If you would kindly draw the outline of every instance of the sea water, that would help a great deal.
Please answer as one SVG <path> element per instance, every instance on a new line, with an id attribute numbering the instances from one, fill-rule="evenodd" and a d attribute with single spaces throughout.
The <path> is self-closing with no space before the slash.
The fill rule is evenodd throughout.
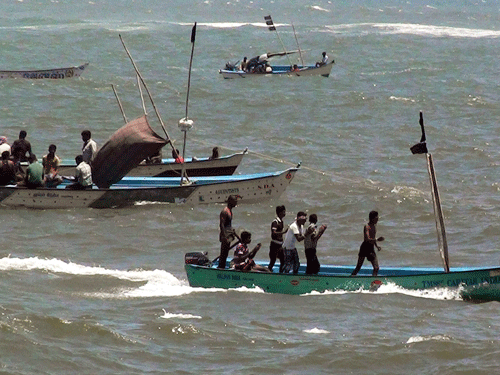
<path id="1" fill-rule="evenodd" d="M 233 225 L 252 232 L 253 243 L 263 243 L 257 258 L 266 260 L 276 205 L 285 204 L 287 225 L 301 209 L 318 215 L 319 223 L 329 227 L 317 245 L 320 263 L 354 265 L 369 211 L 379 210 L 378 234 L 386 238 L 378 257 L 381 265 L 441 266 L 425 157 L 411 154 L 408 148 L 420 140 L 419 111 L 423 112 L 429 151 L 433 156 L 446 224 L 451 266 L 498 266 L 499 198 L 499 88 L 500 22 L 498 2 L 384 1 L 259 1 L 59 0 L 6 0 L 0 3 L 1 17 L 0 70 L 55 69 L 90 62 L 81 78 L 64 80 L 1 80 L 1 134 L 12 143 L 23 128 L 40 158 L 54 142 L 60 157 L 70 160 L 82 150 L 81 131 L 88 128 L 99 146 L 125 122 L 113 86 L 129 120 L 144 114 L 133 66 L 120 40 L 120 35 L 144 78 L 169 137 L 182 150 L 183 134 L 176 125 L 185 115 L 192 26 L 197 22 L 188 112 L 195 126 L 188 134 L 186 156 L 208 156 L 216 145 L 224 155 L 250 148 L 236 174 L 281 170 L 303 163 L 282 199 L 235 207 Z M 455 290 L 445 288 L 421 292 L 384 285 L 377 291 L 311 293 L 301 296 L 267 294 L 257 288 L 229 290 L 189 288 L 182 261 L 186 252 L 207 251 L 212 259 L 218 255 L 218 219 L 222 204 L 190 207 L 167 204 L 141 204 L 125 209 L 30 210 L 1 208 L 0 305 L 0 372 L 7 374 L 149 374 L 168 373 L 259 374 L 340 373 L 406 374 L 410 373 L 489 374 L 498 370 L 498 303 L 472 304 L 462 301 Z M 276 60 L 281 64 L 319 61 L 324 50 L 335 62 L 330 77 L 262 77 L 254 79 L 224 80 L 217 72 L 228 62 L 300 47 L 302 54 Z M 156 132 L 167 137 L 148 99 L 145 106 Z M 271 14 L 279 32 L 268 31 L 263 17 Z M 303 248 L 299 245 L 300 262 L 306 262 Z"/>

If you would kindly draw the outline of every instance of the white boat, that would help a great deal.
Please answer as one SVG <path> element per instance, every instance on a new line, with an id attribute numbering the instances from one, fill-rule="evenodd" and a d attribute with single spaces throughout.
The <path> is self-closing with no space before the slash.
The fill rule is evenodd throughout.
<path id="1" fill-rule="evenodd" d="M 83 65 L 65 68 L 61 68 L 41 70 L 33 70 L 11 71 L 10 70 L 0 71 L 0 79 L 16 78 L 29 79 L 62 79 L 79 77 L 83 72 L 89 64 L 85 63 Z"/>
<path id="2" fill-rule="evenodd" d="M 95 185 L 92 189 L 84 190 L 75 190 L 65 189 L 67 183 L 60 184 L 55 188 L 45 188 L 29 189 L 12 185 L 0 186 L 0 206 L 14 208 L 59 209 L 76 208 L 114 208 L 130 206 L 140 203 L 175 203 L 193 206 L 200 204 L 225 203 L 231 194 L 237 197 L 239 203 L 254 203 L 279 197 L 286 189 L 293 179 L 298 168 L 290 168 L 283 171 L 245 175 L 223 176 L 190 178 L 189 184 L 181 184 L 181 178 L 135 177 L 126 177 L 107 188 L 99 188 Z"/>
<path id="3" fill-rule="evenodd" d="M 242 78 L 269 76 L 291 76 L 295 77 L 306 76 L 318 76 L 329 77 L 334 61 L 321 66 L 312 65 L 304 66 L 298 66 L 295 70 L 289 65 L 270 65 L 270 70 L 263 72 L 249 72 L 236 69 L 235 70 L 225 69 L 218 70 L 219 72 L 225 79 Z"/>
<path id="4" fill-rule="evenodd" d="M 187 175 L 195 177 L 198 176 L 215 176 L 232 175 L 235 171 L 248 151 L 246 148 L 243 152 L 236 153 L 229 155 L 222 156 L 216 159 L 204 158 L 186 158 L 184 164 L 176 163 L 174 159 L 162 159 L 162 162 L 158 164 L 147 164 L 143 162 L 138 165 L 129 172 L 126 176 L 162 177 L 175 177 L 181 176 L 183 166 Z M 75 170 L 74 161 L 63 160 L 59 170 L 60 175 L 75 175 Z"/>

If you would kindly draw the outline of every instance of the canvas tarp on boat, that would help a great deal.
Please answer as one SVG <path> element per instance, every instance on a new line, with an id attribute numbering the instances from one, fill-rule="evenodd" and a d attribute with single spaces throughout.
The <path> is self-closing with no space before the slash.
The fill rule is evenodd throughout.
<path id="1" fill-rule="evenodd" d="M 92 163 L 92 173 L 93 183 L 100 188 L 108 188 L 113 184 L 119 182 L 130 170 L 134 168 L 142 161 L 158 152 L 168 141 L 156 134 L 149 124 L 145 115 L 130 122 L 115 132 L 99 151 Z"/>

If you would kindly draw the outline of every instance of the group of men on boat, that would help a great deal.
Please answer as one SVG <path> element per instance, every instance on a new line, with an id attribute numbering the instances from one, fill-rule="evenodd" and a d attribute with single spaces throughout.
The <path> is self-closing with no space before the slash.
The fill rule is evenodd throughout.
<path id="1" fill-rule="evenodd" d="M 0 152 L 1 156 L 0 175 L 0 186 L 15 185 L 32 189 L 39 187 L 55 187 L 63 182 L 63 178 L 73 182 L 65 188 L 79 190 L 92 188 L 92 178 L 91 165 L 96 155 L 98 150 L 96 142 L 91 137 L 91 132 L 87 130 L 82 131 L 81 135 L 83 143 L 82 149 L 82 153 L 75 158 L 76 164 L 76 172 L 74 176 L 63 176 L 59 175 L 59 168 L 61 164 L 61 160 L 56 154 L 57 147 L 53 143 L 49 146 L 47 154 L 43 156 L 41 165 L 33 151 L 30 143 L 26 138 L 28 133 L 22 129 L 19 134 L 19 139 L 13 142 L 12 146 L 8 145 L 6 137 L 0 137 Z M 25 172 L 21 163 L 29 162 Z"/>
<path id="2" fill-rule="evenodd" d="M 242 71 L 248 73 L 272 73 L 272 66 L 268 64 L 269 55 L 266 53 L 249 59 L 245 56 L 239 65 L 240 66 L 232 66 L 229 64 L 227 64 L 227 68 L 237 68 L 237 70 Z M 322 57 L 321 61 L 316 62 L 315 66 L 318 67 L 322 66 L 328 63 L 329 58 L 326 52 L 322 52 Z M 300 71 L 299 65 L 295 64 L 290 66 L 290 71 Z"/>
<path id="3" fill-rule="evenodd" d="M 317 243 L 327 228 L 327 225 L 322 225 L 318 228 L 318 219 L 316 214 L 309 215 L 309 224 L 306 226 L 307 214 L 303 211 L 299 211 L 294 221 L 286 228 L 283 220 L 286 215 L 286 207 L 282 205 L 276 207 L 276 217 L 271 224 L 271 240 L 269 250 L 270 264 L 266 267 L 256 264 L 253 259 L 262 246 L 259 242 L 251 251 L 248 246 L 251 241 L 251 233 L 244 231 L 238 236 L 232 225 L 233 213 L 233 208 L 237 206 L 237 197 L 232 195 L 227 199 L 227 204 L 219 214 L 219 240 L 221 244 L 220 254 L 218 258 L 218 268 L 225 269 L 230 250 L 235 247 L 234 256 L 229 265 L 230 268 L 243 271 L 272 272 L 277 258 L 280 262 L 279 272 L 287 274 L 291 271 L 295 274 L 299 272 L 300 263 L 296 244 L 303 241 L 307 264 L 305 273 L 313 275 L 318 274 L 320 270 L 320 264 L 317 257 Z M 366 258 L 373 264 L 373 277 L 378 274 L 379 266 L 375 249 L 382 250 L 378 243 L 384 241 L 384 237 L 376 237 L 376 227 L 379 217 L 377 211 L 370 211 L 369 216 L 369 222 L 363 227 L 363 241 L 360 247 L 356 268 L 352 271 L 352 277 L 358 273 Z M 236 240 L 233 246 L 231 243 Z"/>

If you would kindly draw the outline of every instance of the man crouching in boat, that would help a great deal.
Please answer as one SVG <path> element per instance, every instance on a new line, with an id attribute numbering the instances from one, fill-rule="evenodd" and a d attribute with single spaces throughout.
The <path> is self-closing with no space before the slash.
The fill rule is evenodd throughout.
<path id="1" fill-rule="evenodd" d="M 241 242 L 235 249 L 234 253 L 234 257 L 231 263 L 233 269 L 244 271 L 270 272 L 268 268 L 266 267 L 255 264 L 253 259 L 258 251 L 261 247 L 261 244 L 259 242 L 256 246 L 252 251 L 249 251 L 248 245 L 251 241 L 251 233 L 244 231 L 240 235 Z"/>

